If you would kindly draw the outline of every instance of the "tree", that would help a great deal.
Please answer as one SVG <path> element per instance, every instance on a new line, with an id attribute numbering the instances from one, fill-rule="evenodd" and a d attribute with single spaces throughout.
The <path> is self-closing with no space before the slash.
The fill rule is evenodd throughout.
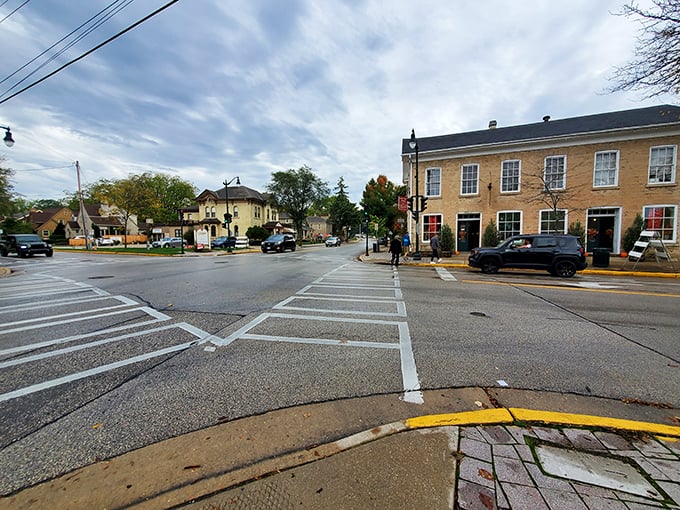
<path id="1" fill-rule="evenodd" d="M 346 228 L 357 225 L 361 222 L 361 215 L 354 203 L 350 202 L 346 190 L 343 177 L 340 177 L 336 188 L 337 192 L 335 196 L 331 197 L 329 210 L 330 220 L 333 225 L 333 233 L 340 236 Z"/>
<path id="2" fill-rule="evenodd" d="M 641 232 L 644 230 L 645 224 L 644 220 L 641 214 L 638 213 L 635 218 L 632 225 L 627 229 L 623 237 L 622 244 L 624 251 L 628 252 L 632 250 L 636 241 L 639 239 Z"/>
<path id="3" fill-rule="evenodd" d="M 265 240 L 269 235 L 269 231 L 264 228 L 260 226 L 252 226 L 247 229 L 246 234 L 249 240 L 252 240 L 256 242 Z"/>
<path id="4" fill-rule="evenodd" d="M 454 248 L 454 240 L 453 233 L 451 228 L 448 224 L 444 224 L 441 228 L 440 237 L 440 246 L 443 254 L 452 252 Z"/>
<path id="5" fill-rule="evenodd" d="M 6 217 L 3 222 L 0 223 L 0 228 L 6 233 L 21 233 L 19 234 L 28 233 L 34 233 L 31 223 L 23 222 L 19 221 L 14 218 L 10 217 Z"/>
<path id="6" fill-rule="evenodd" d="M 131 175 L 126 179 L 117 180 L 110 189 L 107 194 L 106 200 L 112 208 L 120 214 L 125 229 L 124 240 L 125 247 L 127 247 L 127 225 L 130 218 L 134 213 L 138 215 L 147 208 L 149 203 L 154 201 L 156 197 L 153 196 L 151 188 L 143 184 L 144 177 L 136 175 Z"/>
<path id="7" fill-rule="evenodd" d="M 42 211 L 46 209 L 56 208 L 60 208 L 64 207 L 63 201 L 51 199 L 41 199 L 30 202 L 30 207 Z"/>
<path id="8" fill-rule="evenodd" d="M 297 233 L 298 240 L 302 240 L 303 229 L 310 207 L 329 195 L 329 189 L 327 183 L 318 178 L 308 166 L 304 165 L 297 170 L 292 169 L 272 173 L 272 181 L 265 187 L 270 194 L 273 205 L 290 216 Z"/>
<path id="9" fill-rule="evenodd" d="M 12 214 L 14 211 L 12 206 L 13 190 L 13 186 L 10 181 L 10 180 L 14 173 L 11 169 L 0 166 L 0 216 L 4 216 Z M 0 158 L 0 165 L 4 160 L 4 158 Z"/>
<path id="10" fill-rule="evenodd" d="M 496 225 L 493 219 L 491 219 L 485 228 L 483 236 L 482 245 L 486 247 L 486 246 L 493 247 L 499 245 L 499 233 Z"/>
<path id="11" fill-rule="evenodd" d="M 364 209 L 368 211 L 369 215 L 381 218 L 384 222 L 384 226 L 394 232 L 399 232 L 403 229 L 397 219 L 404 218 L 406 213 L 398 210 L 398 196 L 406 196 L 407 192 L 406 186 L 393 184 L 385 175 L 379 175 L 377 179 L 371 179 L 366 186 L 363 195 L 361 203 Z"/>
<path id="12" fill-rule="evenodd" d="M 623 6 L 622 11 L 617 14 L 629 17 L 637 17 L 642 26 L 641 33 L 637 40 L 634 59 L 622 67 L 617 67 L 614 74 L 615 85 L 610 88 L 610 92 L 630 90 L 646 90 L 645 99 L 667 93 L 680 94 L 680 2 L 676 0 L 651 0 L 656 9 L 644 10 L 633 1 Z"/>

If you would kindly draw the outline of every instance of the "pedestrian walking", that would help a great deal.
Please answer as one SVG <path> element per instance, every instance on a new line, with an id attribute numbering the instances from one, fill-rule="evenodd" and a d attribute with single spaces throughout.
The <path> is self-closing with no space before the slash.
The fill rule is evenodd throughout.
<path id="1" fill-rule="evenodd" d="M 391 254 L 391 264 L 398 267 L 399 263 L 399 259 L 401 255 L 402 251 L 402 245 L 401 241 L 398 236 L 394 236 L 390 244 L 389 250 Z"/>
<path id="2" fill-rule="evenodd" d="M 441 258 L 439 258 L 439 247 L 440 247 L 438 235 L 434 234 L 430 239 L 430 247 L 432 252 L 431 257 L 431 264 L 435 264 L 437 262 L 441 262 Z"/>
<path id="3" fill-rule="evenodd" d="M 402 242 L 404 255 L 404 260 L 406 260 L 409 254 L 410 250 L 410 237 L 407 231 L 403 236 Z"/>

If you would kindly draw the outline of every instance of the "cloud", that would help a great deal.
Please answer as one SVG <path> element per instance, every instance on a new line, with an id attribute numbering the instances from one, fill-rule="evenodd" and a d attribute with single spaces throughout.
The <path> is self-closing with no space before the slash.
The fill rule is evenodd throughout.
<path id="1" fill-rule="evenodd" d="M 666 97 L 641 102 L 635 94 L 604 94 L 613 68 L 631 59 L 638 25 L 628 18 L 611 15 L 620 9 L 621 0 L 561 0 L 422 2 L 365 0 L 320 3 L 311 0 L 257 1 L 182 0 L 159 15 L 43 83 L 0 106 L 0 124 L 10 124 L 17 144 L 1 153 L 16 173 L 14 190 L 30 198 L 61 198 L 63 190 L 76 189 L 72 171 L 30 169 L 80 162 L 86 182 L 127 176 L 130 172 L 165 171 L 191 182 L 199 189 L 219 189 L 224 179 L 239 175 L 243 184 L 263 191 L 273 172 L 308 165 L 333 187 L 343 175 L 352 200 L 358 203 L 367 180 L 383 173 L 396 183 L 401 181 L 400 144 L 414 127 L 419 137 L 486 128 L 491 118 L 503 126 L 539 121 L 545 113 L 558 118 L 640 107 L 675 99 Z M 0 45 L 17 49 L 2 62 L 0 80 L 110 3 L 100 0 L 83 3 L 45 0 L 28 4 L 3 24 Z M 133 3 L 46 69 L 52 70 L 164 4 L 164 0 Z"/>

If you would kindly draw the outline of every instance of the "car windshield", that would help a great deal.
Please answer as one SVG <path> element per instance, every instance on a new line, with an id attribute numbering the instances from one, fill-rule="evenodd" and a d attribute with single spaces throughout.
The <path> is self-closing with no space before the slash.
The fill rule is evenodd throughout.
<path id="1" fill-rule="evenodd" d="M 17 241 L 26 242 L 40 242 L 41 238 L 36 235 L 33 235 L 28 234 L 24 235 L 19 235 L 15 236 L 17 240 Z"/>
<path id="2" fill-rule="evenodd" d="M 266 240 L 270 242 L 275 241 L 279 241 L 284 239 L 284 236 L 281 234 L 275 234 L 277 235 L 272 235 Z"/>

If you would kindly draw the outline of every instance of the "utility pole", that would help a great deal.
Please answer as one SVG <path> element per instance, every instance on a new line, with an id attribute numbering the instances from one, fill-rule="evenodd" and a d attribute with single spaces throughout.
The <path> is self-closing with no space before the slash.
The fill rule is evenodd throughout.
<path id="1" fill-rule="evenodd" d="M 85 236 L 86 248 L 88 251 L 90 248 L 90 241 L 89 237 L 84 205 L 83 200 L 81 185 L 80 172 L 80 168 L 79 161 L 76 161 L 75 164 L 77 175 L 78 192 L 80 211 L 80 216 L 82 223 L 83 228 L 83 232 Z"/>

